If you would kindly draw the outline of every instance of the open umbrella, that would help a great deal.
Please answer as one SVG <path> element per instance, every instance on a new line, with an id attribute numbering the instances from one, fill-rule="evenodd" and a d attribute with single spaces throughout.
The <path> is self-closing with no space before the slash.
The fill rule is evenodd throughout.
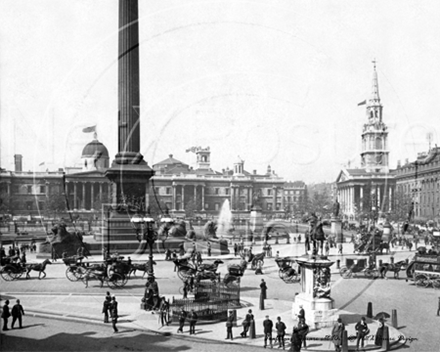
<path id="1" fill-rule="evenodd" d="M 376 314 L 374 318 L 375 320 L 379 320 L 380 318 L 385 319 L 386 319 L 390 318 L 390 314 L 389 314 L 385 312 L 381 312 L 377 314 Z"/>

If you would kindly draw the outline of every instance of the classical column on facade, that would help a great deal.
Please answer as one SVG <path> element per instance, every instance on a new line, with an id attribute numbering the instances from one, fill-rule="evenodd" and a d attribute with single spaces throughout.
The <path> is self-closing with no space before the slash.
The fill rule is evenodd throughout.
<path id="1" fill-rule="evenodd" d="M 176 202 L 177 194 L 177 186 L 173 183 L 172 187 L 173 191 L 172 208 L 173 211 L 176 211 L 176 206 L 177 200 Z"/>
<path id="2" fill-rule="evenodd" d="M 90 209 L 93 210 L 94 208 L 94 189 L 95 183 L 93 182 L 90 183 L 91 187 L 91 204 Z"/>
<path id="3" fill-rule="evenodd" d="M 285 196 L 284 193 L 284 189 L 282 188 L 280 188 L 281 198 L 281 210 L 284 211 L 285 202 L 284 200 Z"/>
<path id="4" fill-rule="evenodd" d="M 102 192 L 103 190 L 102 186 L 102 182 L 99 182 L 99 200 L 102 204 L 103 197 Z"/>
<path id="5" fill-rule="evenodd" d="M 86 193 L 86 188 L 85 190 L 86 183 L 84 182 L 82 182 L 82 191 L 81 208 L 84 209 L 85 209 Z"/>
<path id="6" fill-rule="evenodd" d="M 75 180 L 73 183 L 74 199 L 73 206 L 76 211 L 78 209 L 77 198 L 77 183 Z"/>
<path id="7" fill-rule="evenodd" d="M 185 210 L 185 199 L 184 195 L 185 191 L 185 185 L 181 185 L 181 209 L 179 210 Z"/>
<path id="8" fill-rule="evenodd" d="M 202 205 L 202 211 L 205 211 L 205 186 L 202 185 L 201 188 Z"/>
<path id="9" fill-rule="evenodd" d="M 379 184 L 377 187 L 377 193 L 378 191 L 377 196 L 378 206 L 378 210 L 381 210 L 382 206 L 381 191 L 381 187 Z"/>
<path id="10" fill-rule="evenodd" d="M 359 209 L 361 213 L 363 210 L 363 194 L 364 190 L 363 187 L 365 186 L 361 185 L 360 188 L 360 202 L 359 202 L 360 204 Z"/>
<path id="11" fill-rule="evenodd" d="M 276 201 L 277 191 L 277 187 L 275 186 L 272 187 L 273 193 L 273 198 L 272 203 L 273 201 L 272 210 L 275 211 L 276 209 Z"/>
<path id="12" fill-rule="evenodd" d="M 197 185 L 194 185 L 194 206 L 196 206 L 197 194 Z"/>
<path id="13" fill-rule="evenodd" d="M 234 192 L 235 186 L 231 185 L 233 184 L 231 182 L 230 189 L 230 209 L 233 210 L 234 206 Z"/>
<path id="14" fill-rule="evenodd" d="M 392 187 L 389 187 L 389 192 L 388 207 L 388 211 L 391 212 L 392 210 Z"/>
<path id="15" fill-rule="evenodd" d="M 248 210 L 252 210 L 251 209 L 253 201 L 253 190 L 252 186 L 249 186 L 248 191 Z"/>

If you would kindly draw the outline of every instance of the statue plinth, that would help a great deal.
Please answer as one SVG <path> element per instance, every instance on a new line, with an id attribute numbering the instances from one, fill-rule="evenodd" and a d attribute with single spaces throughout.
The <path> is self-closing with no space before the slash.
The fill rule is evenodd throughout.
<path id="1" fill-rule="evenodd" d="M 253 233 L 253 237 L 254 239 L 257 234 L 261 234 L 263 229 L 263 219 L 262 210 L 260 206 L 256 205 L 257 206 L 252 206 L 250 213 L 250 220 L 249 218 L 250 229 Z"/>
<path id="2" fill-rule="evenodd" d="M 292 306 L 292 317 L 296 320 L 301 307 L 304 309 L 306 322 L 310 327 L 315 329 L 332 326 L 338 317 L 338 310 L 334 308 L 334 301 L 330 296 L 330 266 L 335 263 L 327 259 L 323 259 L 317 256 L 311 256 L 311 258 L 297 260 L 301 270 L 301 292 L 295 296 L 295 300 Z"/>
<path id="3" fill-rule="evenodd" d="M 333 237 L 335 237 L 337 243 L 343 243 L 344 241 L 344 239 L 342 231 L 342 220 L 337 216 L 332 216 L 331 221 L 331 233 Z"/>

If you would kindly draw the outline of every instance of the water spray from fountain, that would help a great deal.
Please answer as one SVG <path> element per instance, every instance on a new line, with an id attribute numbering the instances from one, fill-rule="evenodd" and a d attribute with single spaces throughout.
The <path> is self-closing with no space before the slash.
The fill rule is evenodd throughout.
<path id="1" fill-rule="evenodd" d="M 226 199 L 223 204 L 219 215 L 217 227 L 216 236 L 222 238 L 229 237 L 230 233 L 231 226 L 232 220 L 232 213 L 230 208 L 230 204 L 228 199 Z"/>

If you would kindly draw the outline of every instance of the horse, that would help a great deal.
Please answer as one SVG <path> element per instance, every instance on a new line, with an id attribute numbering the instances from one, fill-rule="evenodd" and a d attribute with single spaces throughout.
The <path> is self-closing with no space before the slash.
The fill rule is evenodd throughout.
<path id="1" fill-rule="evenodd" d="M 195 280 L 196 284 L 199 284 L 201 280 L 211 280 L 212 283 L 219 282 L 220 280 L 220 276 L 219 272 L 218 274 L 214 272 L 210 271 L 198 271 L 195 276 Z"/>
<path id="2" fill-rule="evenodd" d="M 207 271 L 216 272 L 218 268 L 219 264 L 223 264 L 224 262 L 218 259 L 211 264 L 202 264 L 198 266 L 198 270 L 201 271 Z"/>
<path id="3" fill-rule="evenodd" d="M 325 234 L 323 229 L 323 225 L 322 221 L 318 221 L 314 226 L 313 225 L 310 232 L 311 238 L 313 242 L 313 248 L 314 252 L 318 253 L 320 247 L 321 250 L 322 255 L 323 254 L 323 250 L 325 238 Z M 319 244 L 320 241 L 320 246 Z"/>
<path id="4" fill-rule="evenodd" d="M 393 264 L 389 263 L 383 263 L 379 270 L 380 273 L 382 278 L 386 278 L 386 275 L 388 271 L 392 271 L 394 273 L 394 277 L 395 279 L 399 279 L 399 273 L 406 265 L 406 261 L 402 260 Z"/>
<path id="5" fill-rule="evenodd" d="M 102 289 L 106 276 L 106 272 L 105 268 L 99 267 L 95 268 L 88 268 L 81 278 L 84 283 L 86 288 L 88 287 L 88 282 L 90 279 L 95 278 L 99 280 L 101 284 L 100 286 Z"/>
<path id="6" fill-rule="evenodd" d="M 145 262 L 147 263 L 139 264 L 134 264 L 132 263 L 129 270 L 128 276 L 131 276 L 132 273 L 135 277 L 136 276 L 136 272 L 137 270 L 142 271 L 144 272 L 142 276 L 142 279 L 149 270 L 150 266 L 149 261 Z M 156 263 L 157 262 L 153 261 L 153 265 L 156 265 Z"/>
<path id="7" fill-rule="evenodd" d="M 46 270 L 46 265 L 51 264 L 53 263 L 48 259 L 47 259 L 42 262 L 43 263 L 33 264 L 28 264 L 25 266 L 26 270 L 26 278 L 29 279 L 30 277 L 30 273 L 32 270 L 40 272 L 39 273 L 38 279 L 46 278 L 45 268 Z M 41 274 L 43 274 L 43 277 L 41 277 Z"/>

